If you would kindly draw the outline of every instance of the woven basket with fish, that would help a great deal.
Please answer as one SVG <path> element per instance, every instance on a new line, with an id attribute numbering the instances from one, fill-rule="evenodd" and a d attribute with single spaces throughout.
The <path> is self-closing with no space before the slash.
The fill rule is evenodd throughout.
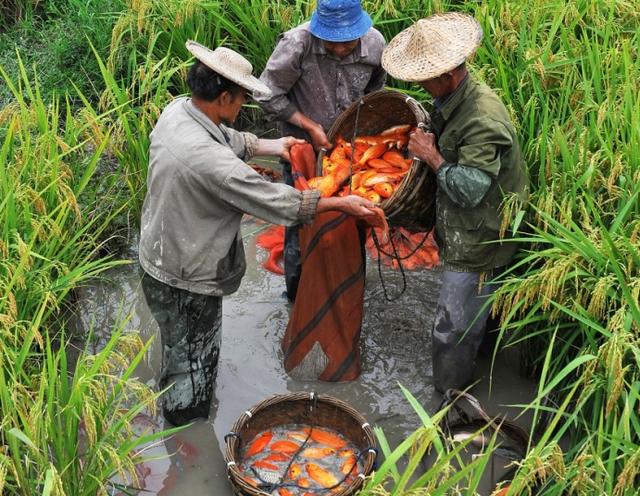
<path id="1" fill-rule="evenodd" d="M 348 404 L 332 397 L 313 393 L 291 393 L 284 395 L 278 395 L 263 401 L 241 415 L 225 438 L 225 458 L 228 468 L 228 474 L 235 494 L 246 496 L 270 495 L 287 496 L 299 496 L 325 494 L 348 496 L 354 494 L 361 488 L 363 480 L 373 469 L 377 453 L 373 431 L 363 417 Z"/>
<path id="2" fill-rule="evenodd" d="M 405 137 L 409 130 L 421 126 L 430 126 L 430 116 L 416 100 L 398 91 L 382 90 L 368 94 L 353 104 L 338 117 L 327 133 L 328 140 L 337 145 L 340 139 L 357 148 L 359 144 L 375 146 L 379 143 L 386 145 L 386 152 L 370 161 L 372 165 L 383 166 L 383 162 L 397 162 L 397 156 L 400 151 L 402 158 L 407 159 L 406 144 Z M 436 185 L 435 176 L 425 164 L 416 158 L 408 160 L 407 171 L 402 176 L 400 183 L 393 189 L 388 197 L 382 195 L 380 207 L 384 210 L 390 225 L 407 228 L 413 231 L 431 231 L 435 222 L 435 197 Z M 394 136 L 398 137 L 397 141 L 390 140 Z M 368 182 L 376 182 L 372 177 Z"/>

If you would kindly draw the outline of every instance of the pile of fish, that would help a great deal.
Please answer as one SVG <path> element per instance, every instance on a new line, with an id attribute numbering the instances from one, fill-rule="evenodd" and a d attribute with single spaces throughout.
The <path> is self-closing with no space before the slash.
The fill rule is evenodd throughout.
<path id="1" fill-rule="evenodd" d="M 356 447 L 343 436 L 329 429 L 294 424 L 276 427 L 259 433 L 248 443 L 242 453 L 242 463 L 238 466 L 245 482 L 252 486 L 279 496 L 311 496 L 321 494 L 337 494 L 346 488 L 363 469 Z"/>
<path id="2" fill-rule="evenodd" d="M 259 174 L 269 182 L 277 182 L 282 180 L 282 174 L 270 167 L 253 164 L 249 164 L 251 168 Z"/>
<path id="3" fill-rule="evenodd" d="M 354 139 L 353 146 L 342 137 L 338 136 L 331 153 L 323 158 L 323 175 L 309 179 L 308 183 L 311 188 L 319 189 L 322 197 L 339 196 L 355 194 L 366 198 L 377 204 L 391 197 L 408 172 L 413 159 L 405 158 L 405 150 L 413 127 L 407 124 L 391 127 L 377 135 L 359 136 Z"/>
<path id="4" fill-rule="evenodd" d="M 379 258 L 382 264 L 397 270 L 401 264 L 403 269 L 413 270 L 425 267 L 432 268 L 438 265 L 440 261 L 438 247 L 433 236 L 433 231 L 428 233 L 420 232 L 411 232 L 403 228 L 391 228 L 386 236 L 379 228 L 372 229 L 376 235 L 377 245 L 372 234 L 367 238 L 366 245 L 369 253 L 374 260 Z"/>
<path id="5" fill-rule="evenodd" d="M 256 245 L 268 251 L 269 255 L 262 265 L 265 269 L 275 274 L 284 275 L 284 270 L 280 262 L 282 260 L 284 249 L 284 226 L 278 226 L 273 226 L 262 232 L 256 237 Z"/>

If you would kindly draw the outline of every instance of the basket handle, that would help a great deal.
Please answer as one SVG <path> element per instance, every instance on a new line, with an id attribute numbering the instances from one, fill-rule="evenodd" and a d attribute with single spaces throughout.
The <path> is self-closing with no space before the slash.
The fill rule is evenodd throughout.
<path id="1" fill-rule="evenodd" d="M 373 457 L 372 470 L 375 470 L 374 471 L 378 469 L 378 464 L 379 450 L 375 447 L 368 447 L 366 450 L 367 453 L 369 453 L 373 454 L 374 459 Z"/>

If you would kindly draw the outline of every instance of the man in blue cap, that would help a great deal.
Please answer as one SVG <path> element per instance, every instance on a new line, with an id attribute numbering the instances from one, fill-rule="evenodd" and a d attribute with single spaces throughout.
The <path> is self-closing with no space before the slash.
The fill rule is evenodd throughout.
<path id="1" fill-rule="evenodd" d="M 316 150 L 330 147 L 326 133 L 333 122 L 346 108 L 365 94 L 383 88 L 387 75 L 381 67 L 381 58 L 385 43 L 384 36 L 372 26 L 371 18 L 362 8 L 360 0 L 318 0 L 317 7 L 310 20 L 284 33 L 280 38 L 259 79 L 273 91 L 271 96 L 256 96 L 269 119 L 280 121 L 282 136 L 293 136 L 310 141 Z M 300 256 L 297 227 L 293 226 L 285 229 L 285 278 L 288 298 L 294 301 L 300 275 Z M 283 163 L 284 177 L 287 184 L 293 184 L 290 164 Z"/>

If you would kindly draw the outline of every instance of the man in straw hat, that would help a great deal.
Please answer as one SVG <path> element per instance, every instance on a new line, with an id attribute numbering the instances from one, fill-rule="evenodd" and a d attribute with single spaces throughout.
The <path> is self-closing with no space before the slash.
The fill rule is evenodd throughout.
<path id="1" fill-rule="evenodd" d="M 290 135 L 310 141 L 317 150 L 330 147 L 326 133 L 333 122 L 345 109 L 365 94 L 383 88 L 386 76 L 380 65 L 380 61 L 385 42 L 381 33 L 372 27 L 371 17 L 362 9 L 360 0 L 318 0 L 317 7 L 310 20 L 284 33 L 268 61 L 260 78 L 272 91 L 271 95 L 258 96 L 258 100 L 268 117 L 281 122 L 282 136 Z M 290 227 L 285 230 L 285 278 L 289 300 L 295 299 L 300 273 L 300 256 L 297 227 Z M 285 182 L 293 184 L 289 163 L 283 163 Z"/>
<path id="2" fill-rule="evenodd" d="M 148 190 L 143 206 L 139 257 L 144 273 L 142 285 L 149 306 L 160 327 L 163 353 L 160 387 L 169 387 L 162 397 L 164 417 L 174 425 L 181 425 L 197 417 L 207 417 L 215 379 L 220 345 L 221 297 L 237 290 L 246 267 L 240 224 L 244 212 L 273 223 L 288 224 L 311 222 L 317 212 L 338 210 L 366 220 L 372 217 L 371 203 L 355 196 L 319 199 L 318 190 L 299 191 L 287 185 L 268 182 L 244 162 L 257 154 L 272 155 L 287 159 L 292 145 L 303 141 L 292 137 L 269 140 L 259 139 L 251 133 L 239 132 L 231 128 L 249 92 L 269 93 L 269 89 L 252 75 L 252 65 L 238 53 L 221 46 L 213 51 L 190 40 L 186 47 L 197 59 L 190 69 L 187 78 L 192 97 L 176 99 L 165 108 L 151 134 L 150 159 L 147 184 Z"/>
<path id="3" fill-rule="evenodd" d="M 471 382 L 475 358 L 483 339 L 490 308 L 486 305 L 487 299 L 497 288 L 497 284 L 485 282 L 501 274 L 512 260 L 517 247 L 514 242 L 504 242 L 501 233 L 505 201 L 514 199 L 521 207 L 527 199 L 528 180 L 515 130 L 505 106 L 491 89 L 473 78 L 467 71 L 465 61 L 478 47 L 482 38 L 482 30 L 478 22 L 470 16 L 458 13 L 443 13 L 420 20 L 394 38 L 383 53 L 382 65 L 390 75 L 400 80 L 417 82 L 433 97 L 432 132 L 418 130 L 411 136 L 408 147 L 410 152 L 425 162 L 437 176 L 437 214 L 435 231 L 443 264 L 442 284 L 432 334 L 434 387 L 442 392 L 449 388 L 463 388 Z"/>

